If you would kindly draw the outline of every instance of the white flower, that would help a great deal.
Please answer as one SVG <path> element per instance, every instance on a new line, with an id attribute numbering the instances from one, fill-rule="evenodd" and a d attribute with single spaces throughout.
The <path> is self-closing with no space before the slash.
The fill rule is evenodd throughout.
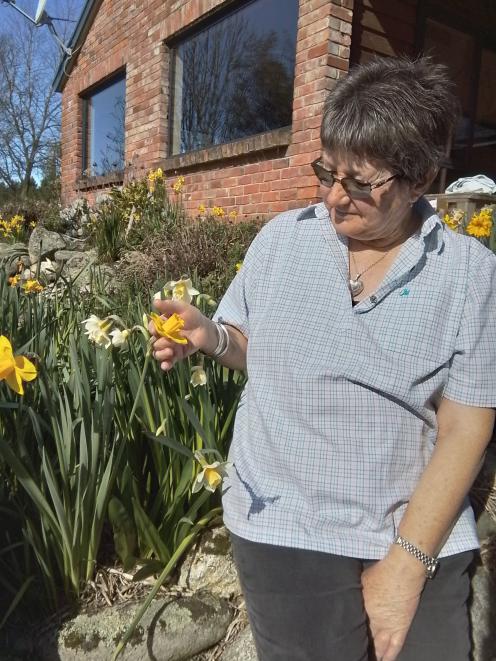
<path id="1" fill-rule="evenodd" d="M 108 333 L 113 323 L 107 319 L 102 320 L 94 314 L 87 319 L 82 322 L 85 327 L 85 332 L 88 336 L 88 339 L 98 345 L 107 348 L 113 343 Z"/>
<path id="2" fill-rule="evenodd" d="M 211 464 L 207 464 L 203 459 L 202 464 L 202 469 L 195 479 L 192 489 L 193 494 L 197 492 L 203 487 L 208 491 L 213 493 L 222 482 L 223 478 L 228 475 L 226 468 L 232 465 L 227 462 L 222 462 L 216 461 Z"/>
<path id="3" fill-rule="evenodd" d="M 171 281 L 165 284 L 163 291 L 168 292 L 172 291 L 172 300 L 180 300 L 186 303 L 191 303 L 193 296 L 199 295 L 199 291 L 192 287 L 191 279 L 181 279 L 177 281 Z"/>
<path id="4" fill-rule="evenodd" d="M 203 386 L 207 384 L 207 378 L 206 373 L 201 366 L 193 366 L 191 369 L 191 376 L 190 383 L 194 386 L 192 387 Z"/>
<path id="5" fill-rule="evenodd" d="M 123 349 L 127 346 L 129 337 L 131 333 L 130 329 L 125 329 L 121 331 L 120 329 L 115 329 L 110 332 L 110 336 L 112 337 L 112 345 L 118 348 Z"/>

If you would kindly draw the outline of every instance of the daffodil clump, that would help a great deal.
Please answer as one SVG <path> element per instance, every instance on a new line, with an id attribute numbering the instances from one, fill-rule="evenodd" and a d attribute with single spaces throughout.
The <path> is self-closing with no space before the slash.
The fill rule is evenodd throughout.
<path id="1" fill-rule="evenodd" d="M 171 186 L 173 190 L 175 193 L 179 193 L 182 191 L 184 184 L 185 180 L 184 176 L 179 176 L 173 183 Z"/>
<path id="2" fill-rule="evenodd" d="M 458 209 L 454 209 L 443 215 L 443 220 L 446 226 L 457 233 L 461 229 L 463 221 L 465 216 L 465 211 Z"/>
<path id="3" fill-rule="evenodd" d="M 82 322 L 85 329 L 85 333 L 90 341 L 96 345 L 107 349 L 114 347 L 120 350 L 126 349 L 132 333 L 139 330 L 148 340 L 150 335 L 145 327 L 147 320 L 146 315 L 143 321 L 143 326 L 137 325 L 127 328 L 121 318 L 116 315 L 111 315 L 102 319 L 93 313 L 90 317 Z"/>
<path id="4" fill-rule="evenodd" d="M 27 279 L 21 286 L 26 294 L 39 294 L 44 290 L 44 286 L 36 279 Z"/>
<path id="5" fill-rule="evenodd" d="M 153 193 L 156 189 L 157 183 L 162 183 L 164 178 L 164 174 L 162 168 L 158 168 L 155 170 L 151 170 L 148 174 L 147 178 L 149 191 Z"/>
<path id="6" fill-rule="evenodd" d="M 16 240 L 21 238 L 25 231 L 25 220 L 23 216 L 19 214 L 16 214 L 9 219 L 4 219 L 0 213 L 0 237 L 6 239 L 12 239 Z"/>
<path id="7" fill-rule="evenodd" d="M 480 211 L 475 213 L 470 220 L 465 229 L 466 233 L 477 238 L 490 238 L 493 226 L 493 212 L 491 207 L 483 207 Z"/>
<path id="8" fill-rule="evenodd" d="M 37 377 L 37 370 L 35 365 L 27 358 L 21 355 L 14 355 L 12 346 L 8 338 L 2 335 L 0 338 L 0 381 L 5 381 L 10 388 L 19 395 L 24 395 L 24 391 L 23 382 L 29 382 L 33 380 Z"/>
<path id="9" fill-rule="evenodd" d="M 224 217 L 225 213 L 224 209 L 223 208 L 218 206 L 214 206 L 213 208 L 212 206 L 212 215 L 219 218 Z"/>

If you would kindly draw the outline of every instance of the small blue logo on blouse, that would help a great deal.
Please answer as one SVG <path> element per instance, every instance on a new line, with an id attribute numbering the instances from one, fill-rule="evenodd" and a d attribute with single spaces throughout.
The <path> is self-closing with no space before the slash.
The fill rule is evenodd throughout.
<path id="1" fill-rule="evenodd" d="M 402 289 L 400 293 L 400 296 L 408 296 L 410 292 L 410 290 L 406 287 Z"/>

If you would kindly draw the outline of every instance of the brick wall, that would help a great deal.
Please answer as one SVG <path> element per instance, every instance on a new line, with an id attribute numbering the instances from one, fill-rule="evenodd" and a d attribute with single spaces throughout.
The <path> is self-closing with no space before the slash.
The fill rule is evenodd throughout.
<path id="1" fill-rule="evenodd" d="M 189 154 L 167 158 L 169 77 L 168 39 L 227 2 L 223 0 L 139 0 L 131 2 L 103 0 L 99 11 L 77 56 L 77 60 L 64 87 L 62 102 L 62 192 L 65 203 L 83 195 L 93 201 L 98 193 L 120 178 L 110 177 L 90 181 L 81 179 L 82 147 L 82 93 L 105 80 L 122 68 L 126 67 L 125 178 L 143 175 L 151 168 L 160 165 L 173 178 L 179 174 L 185 177 L 183 196 L 186 207 L 194 214 L 199 204 L 223 206 L 227 212 L 235 209 L 240 217 L 271 216 L 280 211 L 305 205 L 318 199 L 318 188 L 309 165 L 319 152 L 319 129 L 323 102 L 327 92 L 348 69 L 354 0 L 300 0 L 297 43 L 292 127 Z"/>

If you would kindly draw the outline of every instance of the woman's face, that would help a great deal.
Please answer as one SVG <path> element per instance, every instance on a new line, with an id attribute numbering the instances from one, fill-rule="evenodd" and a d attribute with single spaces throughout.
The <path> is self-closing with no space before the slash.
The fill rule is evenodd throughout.
<path id="1" fill-rule="evenodd" d="M 374 242 L 378 245 L 399 240 L 410 231 L 412 216 L 412 203 L 423 193 L 404 179 L 395 177 L 365 195 L 348 193 L 339 182 L 335 181 L 331 187 L 321 184 L 321 193 L 323 201 L 329 212 L 332 224 L 338 233 L 363 242 Z M 339 179 L 346 177 L 354 179 L 360 182 L 374 184 L 385 180 L 394 175 L 387 167 L 377 161 L 359 160 L 353 156 L 349 157 L 332 155 L 324 151 L 321 160 L 322 165 Z"/>

